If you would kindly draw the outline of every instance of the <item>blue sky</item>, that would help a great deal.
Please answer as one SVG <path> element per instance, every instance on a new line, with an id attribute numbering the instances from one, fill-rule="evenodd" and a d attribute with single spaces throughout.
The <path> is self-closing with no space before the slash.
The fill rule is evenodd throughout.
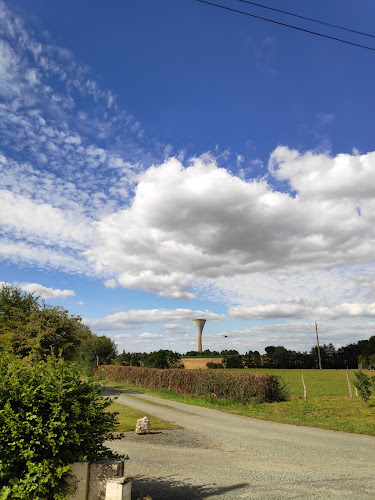
<path id="1" fill-rule="evenodd" d="M 0 281 L 14 283 L 82 316 L 94 332 L 115 338 L 120 350 L 147 351 L 168 347 L 181 353 L 197 348 L 192 318 L 207 317 L 202 347 L 212 349 L 263 350 L 266 345 L 282 345 L 297 350 L 311 349 L 318 321 L 321 341 L 339 346 L 372 336 L 375 323 L 375 188 L 374 115 L 375 53 L 285 28 L 189 0 L 85 1 L 0 0 L 0 272 Z M 372 34 L 375 9 L 372 1 L 301 2 L 284 0 L 282 9 Z M 233 0 L 222 0 L 221 4 L 375 48 L 375 40 L 270 12 Z M 279 8 L 279 1 L 268 0 L 266 5 Z"/>

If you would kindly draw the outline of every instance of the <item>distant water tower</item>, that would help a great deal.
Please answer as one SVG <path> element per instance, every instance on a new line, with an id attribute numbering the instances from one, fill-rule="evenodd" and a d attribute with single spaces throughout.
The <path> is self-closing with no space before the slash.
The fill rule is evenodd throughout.
<path id="1" fill-rule="evenodd" d="M 198 336 L 198 352 L 202 353 L 202 333 L 204 326 L 206 322 L 206 319 L 193 319 L 197 332 Z"/>

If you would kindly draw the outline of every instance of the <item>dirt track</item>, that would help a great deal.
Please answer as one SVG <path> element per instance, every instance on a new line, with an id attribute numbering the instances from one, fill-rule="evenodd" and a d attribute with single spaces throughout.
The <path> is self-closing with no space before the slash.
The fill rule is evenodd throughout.
<path id="1" fill-rule="evenodd" d="M 137 499 L 140 492 L 148 492 L 154 500 L 245 499 L 249 500 L 318 499 L 365 500 L 374 498 L 375 484 L 375 456 L 373 452 L 375 445 L 375 437 L 347 434 L 310 428 L 266 422 L 175 402 L 142 394 L 126 395 L 126 391 L 122 391 L 117 401 L 182 425 L 184 430 L 164 431 L 144 436 L 128 433 L 124 439 L 111 445 L 117 451 L 129 454 L 130 460 L 126 464 L 126 474 L 134 477 L 133 500 Z M 160 402 L 174 408 L 151 406 L 148 401 Z"/>

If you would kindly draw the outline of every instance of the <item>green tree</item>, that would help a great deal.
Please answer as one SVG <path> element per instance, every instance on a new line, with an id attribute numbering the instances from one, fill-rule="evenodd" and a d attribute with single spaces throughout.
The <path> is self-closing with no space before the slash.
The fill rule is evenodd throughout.
<path id="1" fill-rule="evenodd" d="M 10 285 L 3 285 L 0 291 L 0 349 L 22 356 L 27 356 L 32 352 L 36 358 L 45 358 L 51 354 L 57 355 L 60 353 L 65 359 L 70 360 L 75 358 L 78 347 L 83 343 L 89 340 L 92 335 L 90 329 L 83 324 L 79 316 L 70 315 L 68 311 L 62 307 L 46 305 L 38 296 L 22 291 L 18 288 Z"/>
<path id="2" fill-rule="evenodd" d="M 180 362 L 180 354 L 173 352 L 169 350 L 158 350 L 160 351 L 153 352 L 145 356 L 144 361 L 145 366 L 155 368 L 165 369 L 168 368 L 182 368 L 183 366 Z"/>
<path id="3" fill-rule="evenodd" d="M 368 400 L 370 397 L 372 392 L 370 388 L 372 384 L 370 379 L 364 372 L 360 371 L 359 372 L 355 372 L 356 380 L 354 383 L 355 387 L 357 388 L 360 395 L 364 402 L 367 404 Z"/>

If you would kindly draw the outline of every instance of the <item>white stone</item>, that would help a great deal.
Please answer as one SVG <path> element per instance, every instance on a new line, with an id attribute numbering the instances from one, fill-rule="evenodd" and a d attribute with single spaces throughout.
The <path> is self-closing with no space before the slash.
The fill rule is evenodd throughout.
<path id="1" fill-rule="evenodd" d="M 136 431 L 137 434 L 149 434 L 150 432 L 150 421 L 148 417 L 146 416 L 141 419 L 137 420 Z"/>

